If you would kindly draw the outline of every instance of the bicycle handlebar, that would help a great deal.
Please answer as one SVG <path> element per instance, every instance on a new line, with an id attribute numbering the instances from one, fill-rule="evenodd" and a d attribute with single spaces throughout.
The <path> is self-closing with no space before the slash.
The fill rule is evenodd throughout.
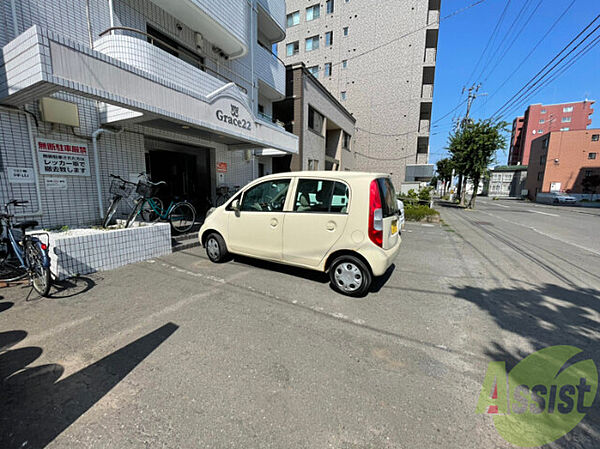
<path id="1" fill-rule="evenodd" d="M 117 175 L 111 174 L 108 175 L 111 177 L 117 179 L 125 183 L 134 185 L 136 184 L 132 182 L 124 179 L 121 177 Z"/>

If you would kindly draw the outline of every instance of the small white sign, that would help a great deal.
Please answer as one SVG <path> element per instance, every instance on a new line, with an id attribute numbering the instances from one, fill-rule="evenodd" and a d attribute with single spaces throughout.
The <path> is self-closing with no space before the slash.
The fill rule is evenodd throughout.
<path id="1" fill-rule="evenodd" d="M 550 189 L 551 192 L 560 192 L 561 188 L 561 182 L 551 182 Z"/>
<path id="2" fill-rule="evenodd" d="M 67 182 L 66 178 L 60 177 L 45 177 L 44 180 L 46 190 L 67 190 Z"/>
<path id="3" fill-rule="evenodd" d="M 34 172 L 32 168 L 7 167 L 8 179 L 10 183 L 34 183 L 35 181 Z"/>

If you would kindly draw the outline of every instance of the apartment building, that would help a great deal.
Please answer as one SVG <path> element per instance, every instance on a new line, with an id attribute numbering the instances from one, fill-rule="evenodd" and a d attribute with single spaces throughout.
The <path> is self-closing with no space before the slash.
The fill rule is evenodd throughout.
<path id="1" fill-rule="evenodd" d="M 555 131 L 565 131 L 584 130 L 591 124 L 592 106 L 595 101 L 584 101 L 546 105 L 538 104 L 530 105 L 523 116 L 515 118 L 513 122 L 508 160 L 508 165 L 527 165 L 531 147 L 531 143 L 541 135 Z"/>
<path id="2" fill-rule="evenodd" d="M 490 170 L 490 175 L 488 191 L 489 196 L 498 197 L 508 197 L 519 198 L 523 196 L 526 187 L 527 171 L 527 165 L 516 165 L 514 166 L 497 166 Z"/>
<path id="3" fill-rule="evenodd" d="M 272 159 L 297 152 L 299 138 L 271 121 L 272 103 L 285 97 L 285 67 L 271 52 L 272 45 L 285 37 L 285 0 L 98 0 L 80 1 L 58 0 L 6 0 L 0 8 L 0 203 L 12 198 L 30 201 L 20 215 L 37 219 L 44 227 L 98 223 L 109 200 L 110 172 L 134 181 L 140 172 L 148 172 L 153 180 L 165 180 L 169 186 L 160 193 L 168 200 L 176 196 L 187 198 L 201 207 L 207 196 L 214 197 L 217 184 L 241 185 L 272 169 Z"/>
<path id="4" fill-rule="evenodd" d="M 406 165 L 428 164 L 429 141 L 439 21 L 440 0 L 418 0 L 381 2 L 374 0 L 328 0 L 324 1 L 287 0 L 286 38 L 278 44 L 278 55 L 288 64 L 303 62 L 309 70 L 356 118 L 356 132 L 354 138 L 354 148 L 356 152 L 355 169 L 391 173 L 396 184 L 406 181 Z M 429 166 L 430 178 L 434 168 Z"/>
<path id="5" fill-rule="evenodd" d="M 353 170 L 355 161 L 352 138 L 355 130 L 356 120 L 350 113 L 307 69 L 303 63 L 286 66 L 286 99 L 273 103 L 273 117 L 284 124 L 286 129 L 299 137 L 298 153 L 277 158 L 273 164 L 273 172 L 295 170 Z"/>
<path id="6" fill-rule="evenodd" d="M 527 180 L 526 184 L 529 198 L 535 200 L 538 193 L 563 192 L 578 194 L 588 193 L 585 179 L 600 174 L 600 129 L 588 129 L 568 132 L 553 131 L 535 139 L 532 143 L 528 166 Z"/>

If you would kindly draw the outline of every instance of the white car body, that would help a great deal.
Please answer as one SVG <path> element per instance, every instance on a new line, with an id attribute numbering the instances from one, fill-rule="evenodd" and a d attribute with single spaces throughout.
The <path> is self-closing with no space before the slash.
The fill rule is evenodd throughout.
<path id="1" fill-rule="evenodd" d="M 578 200 L 574 197 L 569 195 L 556 192 L 552 193 L 554 203 L 576 203 Z"/>

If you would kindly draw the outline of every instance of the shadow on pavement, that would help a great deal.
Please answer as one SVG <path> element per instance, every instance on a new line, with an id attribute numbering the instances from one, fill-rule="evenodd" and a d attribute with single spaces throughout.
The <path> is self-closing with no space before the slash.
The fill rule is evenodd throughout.
<path id="1" fill-rule="evenodd" d="M 592 288 L 567 288 L 553 284 L 542 284 L 529 289 L 515 288 L 505 288 L 485 289 L 474 287 L 454 287 L 454 296 L 473 303 L 490 315 L 501 328 L 526 339 L 536 351 L 553 345 L 572 345 L 582 350 L 581 360 L 591 358 L 600 368 L 600 291 Z M 553 448 L 598 448 L 597 443 L 600 439 L 600 409 L 595 405 L 580 424 L 570 433 L 552 444 Z M 523 359 L 530 354 L 529 350 L 513 349 L 507 347 L 498 340 L 484 352 L 490 359 L 496 361 L 505 361 L 507 372 Z"/>
<path id="2" fill-rule="evenodd" d="M 176 324 L 169 323 L 123 347 L 115 352 L 59 381 L 64 371 L 60 364 L 49 364 L 26 368 L 42 354 L 42 349 L 38 347 L 25 347 L 7 351 L 0 354 L 0 395 L 2 406 L 0 410 L 0 447 L 4 449 L 21 448 L 42 448 L 47 445 L 104 396 L 149 355 L 179 328 Z M 0 333 L 0 346 L 3 350 L 24 339 L 27 333 L 23 330 Z"/>
<path id="3" fill-rule="evenodd" d="M 13 302 L 1 302 L 0 305 L 0 312 L 6 311 L 7 310 L 11 308 L 14 304 Z"/>
<path id="4" fill-rule="evenodd" d="M 49 297 L 57 299 L 60 298 L 67 298 L 79 295 L 84 293 L 96 286 L 96 282 L 91 278 L 83 276 L 74 277 L 58 281 L 53 281 L 51 292 Z"/>
<path id="5" fill-rule="evenodd" d="M 326 273 L 312 270 L 305 269 L 288 265 L 286 265 L 236 255 L 232 258 L 237 262 L 258 268 L 299 277 L 305 279 L 323 283 L 329 282 L 329 278 Z"/>

